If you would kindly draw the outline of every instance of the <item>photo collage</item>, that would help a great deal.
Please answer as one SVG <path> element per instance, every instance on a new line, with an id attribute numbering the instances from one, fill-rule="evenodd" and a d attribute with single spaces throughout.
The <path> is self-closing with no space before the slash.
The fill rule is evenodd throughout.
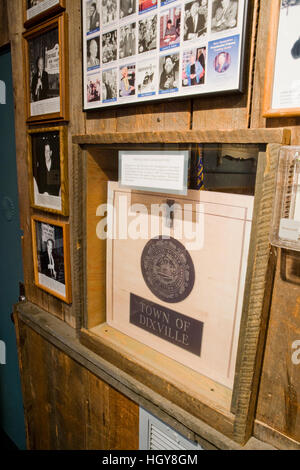
<path id="1" fill-rule="evenodd" d="M 84 110 L 115 105 L 182 96 L 239 90 L 241 86 L 241 63 L 247 0 L 83 0 L 83 52 L 84 74 Z"/>

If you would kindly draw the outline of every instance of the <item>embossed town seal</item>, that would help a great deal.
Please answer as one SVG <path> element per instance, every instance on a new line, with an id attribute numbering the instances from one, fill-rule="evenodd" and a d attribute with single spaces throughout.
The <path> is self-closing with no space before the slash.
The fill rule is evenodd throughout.
<path id="1" fill-rule="evenodd" d="M 144 279 L 148 287 L 154 295 L 163 301 L 170 303 L 177 303 L 182 301 L 189 296 L 194 286 L 195 278 L 195 271 L 193 262 L 189 253 L 181 243 L 173 238 L 164 239 L 160 236 L 149 241 L 144 248 L 141 259 L 141 268 Z"/>

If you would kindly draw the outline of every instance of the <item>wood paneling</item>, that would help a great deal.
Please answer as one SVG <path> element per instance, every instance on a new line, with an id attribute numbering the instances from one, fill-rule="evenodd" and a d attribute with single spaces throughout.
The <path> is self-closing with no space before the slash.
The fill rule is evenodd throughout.
<path id="1" fill-rule="evenodd" d="M 16 322 L 19 340 L 19 350 L 22 374 L 22 379 L 28 446 L 29 450 L 70 450 L 93 449 L 104 450 L 137 450 L 139 438 L 139 410 L 138 406 L 121 394 L 103 382 L 90 372 L 44 339 L 21 321 Z"/>
<path id="2" fill-rule="evenodd" d="M 300 443 L 300 403 L 299 399 L 300 387 L 300 366 L 292 363 L 292 355 L 294 351 L 292 347 L 293 342 L 300 339 L 300 262 L 298 253 L 279 251 L 268 332 L 261 383 L 256 416 L 257 420 L 264 423 L 272 429 Z"/>
<path id="3" fill-rule="evenodd" d="M 0 16 L 1 20 L 0 25 L 0 47 L 7 45 L 9 42 L 9 32 L 8 23 L 7 4 L 7 0 L 1 0 L 0 5 Z"/>

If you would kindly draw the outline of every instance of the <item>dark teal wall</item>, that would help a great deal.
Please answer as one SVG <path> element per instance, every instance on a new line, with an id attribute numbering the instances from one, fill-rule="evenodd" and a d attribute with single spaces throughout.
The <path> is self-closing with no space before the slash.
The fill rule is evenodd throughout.
<path id="1" fill-rule="evenodd" d="M 1 51 L 0 56 L 0 80 L 5 83 L 6 91 L 6 104 L 0 104 L 0 261 L 0 340 L 6 344 L 6 365 L 0 365 L 0 426 L 19 448 L 25 448 L 25 439 L 24 416 L 17 354 L 15 330 L 10 317 L 13 304 L 18 301 L 19 289 L 19 281 L 23 280 L 20 222 L 19 217 L 15 140 L 14 123 L 14 110 L 12 80 L 11 59 L 10 51 Z"/>

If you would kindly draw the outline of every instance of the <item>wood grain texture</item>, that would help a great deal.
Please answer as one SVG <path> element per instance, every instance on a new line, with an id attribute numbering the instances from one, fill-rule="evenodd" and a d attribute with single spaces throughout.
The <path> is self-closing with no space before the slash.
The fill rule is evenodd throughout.
<path id="1" fill-rule="evenodd" d="M 223 130 L 185 131 L 164 131 L 160 132 L 156 131 L 150 132 L 129 132 L 90 134 L 73 135 L 73 142 L 82 145 L 113 144 L 125 144 L 130 143 L 134 144 L 141 143 L 208 143 L 241 143 L 245 144 L 260 143 L 279 143 L 289 145 L 290 141 L 290 131 L 282 128 L 272 129 L 244 129 L 221 131 Z"/>
<path id="2" fill-rule="evenodd" d="M 9 34 L 8 19 L 7 0 L 2 0 L 0 3 L 0 16 L 1 20 L 0 27 L 0 48 L 9 44 Z"/>
<path id="3" fill-rule="evenodd" d="M 300 367 L 292 362 L 292 355 L 294 351 L 292 347 L 294 341 L 300 340 L 300 298 L 299 291 L 300 273 L 299 254 L 291 251 L 287 252 L 280 250 L 276 268 L 276 273 L 265 354 L 256 416 L 257 420 L 283 435 L 299 443 L 300 449 L 300 399 L 299 395 L 300 385 Z"/>
<path id="4" fill-rule="evenodd" d="M 272 211 L 275 193 L 275 180 L 280 146 L 272 144 L 267 147 L 266 159 L 264 169 L 264 179 L 260 194 L 255 230 L 253 236 L 254 248 L 246 282 L 246 293 L 239 348 L 239 367 L 238 380 L 236 385 L 238 397 L 236 407 L 236 416 L 234 434 L 238 442 L 246 442 L 251 435 L 253 423 L 260 367 L 261 342 L 263 333 L 263 322 L 264 302 L 266 293 L 268 268 L 270 253 L 269 234 L 272 217 Z"/>

